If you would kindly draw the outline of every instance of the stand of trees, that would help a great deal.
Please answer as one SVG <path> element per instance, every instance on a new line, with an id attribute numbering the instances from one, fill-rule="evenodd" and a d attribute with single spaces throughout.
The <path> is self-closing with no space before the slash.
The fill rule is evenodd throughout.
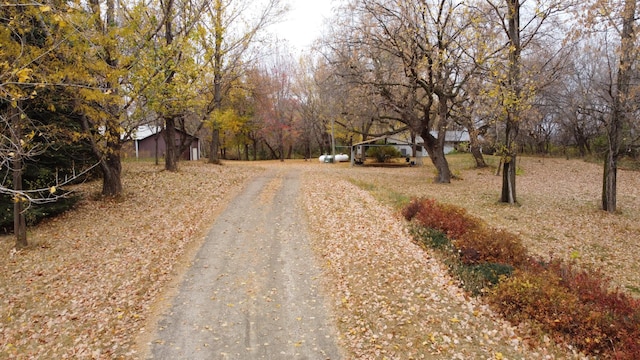
<path id="1" fill-rule="evenodd" d="M 71 182 L 91 167 L 103 180 L 102 195 L 115 198 L 122 193 L 121 170 L 122 147 L 141 124 L 164 128 L 168 145 L 164 167 L 178 172 L 178 155 L 189 146 L 187 136 L 175 141 L 175 128 L 206 139 L 209 162 L 218 164 L 221 159 L 308 158 L 332 151 L 332 141 L 345 146 L 377 136 L 405 132 L 412 140 L 420 136 L 437 172 L 435 182 L 450 183 L 452 175 L 443 151 L 447 130 L 467 129 L 471 135 L 470 147 L 478 166 L 485 166 L 482 150 L 495 149 L 501 158 L 502 181 L 501 202 L 517 203 L 516 180 L 517 158 L 521 152 L 575 154 L 581 156 L 599 156 L 603 162 L 602 209 L 616 211 L 616 172 L 622 158 L 639 156 L 640 134 L 638 115 L 638 10 L 635 0 L 562 1 L 558 0 L 342 0 L 314 51 L 295 59 L 286 45 L 269 36 L 268 27 L 281 19 L 288 9 L 282 0 L 251 2 L 236 0 L 194 1 L 172 0 L 155 3 L 140 1 L 91 0 L 84 2 L 64 0 L 43 0 L 0 3 L 0 124 L 2 128 L 0 163 L 5 174 L 0 190 L 12 202 L 17 246 L 26 246 L 25 208 L 65 197 L 60 184 Z M 33 177 L 29 166 L 35 162 L 50 164 L 46 175 Z"/>
<path id="2" fill-rule="evenodd" d="M 470 146 L 479 167 L 484 165 L 479 141 L 481 135 L 485 148 L 501 156 L 502 186 L 500 202 L 517 203 L 516 181 L 517 157 L 522 151 L 543 154 L 574 151 L 581 156 L 597 156 L 604 162 L 602 209 L 615 212 L 616 172 L 619 160 L 628 155 L 638 160 L 639 131 L 638 108 L 638 9 L 635 1 L 616 1 L 594 0 L 586 2 L 566 1 L 479 0 L 473 1 L 443 0 L 423 1 L 351 0 L 343 3 L 323 44 L 323 59 L 336 78 L 334 91 L 348 119 L 338 122 L 362 141 L 372 136 L 405 132 L 413 139 L 419 134 L 437 171 L 436 182 L 449 182 L 451 176 L 443 151 L 445 130 L 465 128 L 472 137 Z"/>

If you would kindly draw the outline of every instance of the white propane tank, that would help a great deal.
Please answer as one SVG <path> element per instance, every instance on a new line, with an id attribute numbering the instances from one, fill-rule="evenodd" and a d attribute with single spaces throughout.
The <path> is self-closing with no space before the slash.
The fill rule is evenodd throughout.
<path id="1" fill-rule="evenodd" d="M 344 162 L 349 161 L 349 156 L 346 154 L 339 154 L 335 156 L 335 161 L 340 162 Z"/>
<path id="2" fill-rule="evenodd" d="M 349 156 L 346 154 L 338 154 L 334 156 L 330 155 L 321 155 L 318 160 L 322 163 L 343 162 L 349 161 Z"/>

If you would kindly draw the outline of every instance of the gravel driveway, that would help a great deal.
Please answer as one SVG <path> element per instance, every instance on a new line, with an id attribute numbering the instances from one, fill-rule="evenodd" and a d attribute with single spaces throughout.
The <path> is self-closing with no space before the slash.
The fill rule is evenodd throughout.
<path id="1" fill-rule="evenodd" d="M 294 168 L 276 168 L 268 171 L 250 183 L 245 190 L 234 199 L 216 221 L 186 275 L 171 306 L 160 319 L 151 350 L 152 359 L 338 359 L 342 357 L 336 341 L 336 335 L 319 286 L 319 270 L 310 246 L 305 217 L 298 201 L 300 184 L 299 171 Z"/>

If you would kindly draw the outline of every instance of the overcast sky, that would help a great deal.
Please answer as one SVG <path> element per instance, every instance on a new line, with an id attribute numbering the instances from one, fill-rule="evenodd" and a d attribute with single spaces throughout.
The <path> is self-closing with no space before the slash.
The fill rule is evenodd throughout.
<path id="1" fill-rule="evenodd" d="M 306 49 L 311 45 L 313 41 L 321 35 L 322 24 L 324 19 L 330 17 L 331 14 L 332 0 L 288 0 L 290 7 L 290 11 L 286 16 L 283 22 L 273 26 L 271 30 L 280 38 L 288 40 L 291 47 L 300 50 Z"/>

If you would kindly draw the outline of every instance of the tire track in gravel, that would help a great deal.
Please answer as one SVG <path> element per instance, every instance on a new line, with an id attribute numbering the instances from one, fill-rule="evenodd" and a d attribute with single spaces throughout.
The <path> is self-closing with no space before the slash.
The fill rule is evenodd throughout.
<path id="1" fill-rule="evenodd" d="M 341 355 L 329 313 L 319 287 L 319 271 L 311 248 L 303 209 L 299 205 L 300 169 L 271 169 L 254 180 L 229 205 L 217 219 L 182 282 L 170 308 L 161 317 L 151 348 L 151 359 L 340 359 Z"/>

